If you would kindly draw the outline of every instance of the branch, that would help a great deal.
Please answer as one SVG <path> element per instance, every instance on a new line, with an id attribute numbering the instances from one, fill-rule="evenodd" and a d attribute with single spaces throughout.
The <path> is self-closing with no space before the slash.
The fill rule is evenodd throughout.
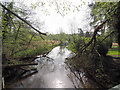
<path id="1" fill-rule="evenodd" d="M 103 41 L 114 33 L 117 31 L 112 31 L 111 33 L 104 38 L 101 42 L 103 42 Z"/>
<path id="2" fill-rule="evenodd" d="M 57 6 L 58 12 L 63 18 L 65 16 L 60 12 L 58 4 L 56 0 L 54 0 Z"/>
<path id="3" fill-rule="evenodd" d="M 35 28 L 25 20 L 16 14 L 12 11 L 5 7 L 4 5 L 0 3 L 1 6 L 9 12 L 24 22 L 28 25 L 33 29 L 39 33 L 39 34 L 46 35 L 46 33 L 43 33 L 41 32 Z"/>
<path id="4" fill-rule="evenodd" d="M 93 40 L 95 40 L 97 33 L 107 21 L 111 20 L 109 19 L 107 19 L 104 21 L 99 25 L 95 28 L 93 35 L 90 41 L 80 49 L 82 53 L 91 43 L 92 45 Z"/>
<path id="5" fill-rule="evenodd" d="M 15 43 L 16 41 L 16 40 L 18 36 L 19 31 L 21 26 L 21 23 L 19 21 L 19 25 L 15 38 Z"/>

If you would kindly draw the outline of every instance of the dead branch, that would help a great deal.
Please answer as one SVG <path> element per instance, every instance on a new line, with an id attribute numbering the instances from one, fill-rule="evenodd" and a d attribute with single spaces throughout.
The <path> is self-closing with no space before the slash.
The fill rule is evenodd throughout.
<path id="1" fill-rule="evenodd" d="M 29 22 L 25 20 L 16 14 L 12 11 L 7 8 L 2 4 L 0 3 L 1 6 L 9 12 L 24 22 L 28 25 L 33 29 L 39 33 L 39 34 L 46 35 L 46 33 L 43 33 L 38 30 L 32 26 L 32 25 L 28 23 Z"/>

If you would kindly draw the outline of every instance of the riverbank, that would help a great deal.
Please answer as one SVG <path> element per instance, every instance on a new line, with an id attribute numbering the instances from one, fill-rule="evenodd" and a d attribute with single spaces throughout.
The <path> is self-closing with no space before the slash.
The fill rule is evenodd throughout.
<path id="1" fill-rule="evenodd" d="M 19 80 L 17 80 L 13 82 L 13 80 L 8 83 L 7 84 L 7 88 L 74 88 L 74 87 L 71 80 L 69 79 L 68 74 L 70 73 L 69 69 L 66 69 L 65 58 L 69 57 L 69 56 L 71 52 L 72 51 L 67 50 L 64 46 L 58 46 L 54 48 L 53 48 L 47 55 L 46 57 L 42 56 L 41 56 L 34 60 L 38 63 L 37 68 L 38 72 L 35 74 L 26 78 Z"/>
<path id="2" fill-rule="evenodd" d="M 58 41 L 54 41 L 54 44 L 53 41 L 47 40 L 41 40 L 39 41 L 32 41 L 27 49 L 23 50 L 21 50 L 17 52 L 13 55 L 8 55 L 6 54 L 2 55 L 2 60 L 3 62 L 1 63 L 6 64 L 12 64 L 10 63 L 16 64 L 20 62 L 21 61 L 30 61 L 34 60 L 34 58 L 38 55 L 43 55 L 51 51 L 52 49 L 60 44 Z"/>
<path id="3" fill-rule="evenodd" d="M 120 84 L 120 64 L 114 61 L 114 58 L 110 56 L 96 56 L 96 55 L 92 57 L 90 56 L 92 55 L 87 55 L 89 56 L 84 56 L 80 57 L 76 56 L 71 58 L 67 58 L 67 61 L 66 61 L 68 65 L 72 68 L 73 72 L 75 72 L 80 73 L 82 69 L 83 71 L 84 69 L 85 76 L 89 79 L 93 81 L 91 82 L 93 82 L 97 85 L 94 87 L 95 86 L 85 86 L 88 88 L 92 87 L 94 88 L 96 87 L 101 88 L 111 88 L 115 86 L 116 85 Z"/>
<path id="4" fill-rule="evenodd" d="M 82 70 L 84 70 L 86 77 L 87 77 L 93 81 L 93 82 L 97 84 L 96 86 L 98 86 L 100 88 L 110 88 L 115 86 L 116 85 L 120 84 L 120 77 L 119 79 L 120 73 L 120 61 L 119 54 L 120 50 L 119 52 L 119 48 L 118 44 L 117 46 L 111 46 L 113 47 L 109 49 L 107 54 L 105 55 L 100 55 L 97 51 L 96 49 L 96 51 L 91 53 L 92 52 L 88 52 L 90 51 L 80 54 L 80 50 L 76 49 L 75 47 L 76 43 L 71 49 L 71 46 L 69 46 L 73 44 L 70 44 L 68 47 L 68 49 L 74 51 L 72 52 L 76 53 L 76 56 L 75 57 L 69 58 L 66 60 L 67 64 L 72 68 L 73 72 L 75 72 L 80 73 L 82 68 Z"/>
<path id="5" fill-rule="evenodd" d="M 36 68 L 35 68 L 30 65 L 38 65 L 34 62 L 34 58 L 35 59 L 37 55 L 44 55 L 48 53 L 55 47 L 59 45 L 59 42 L 56 41 L 55 43 L 55 40 L 53 44 L 53 41 L 46 40 L 48 41 L 37 41 L 31 42 L 31 43 L 28 48 L 27 50 L 21 51 L 17 53 L 13 56 L 12 57 L 10 56 L 11 57 L 7 56 L 7 57 L 3 55 L 2 59 L 3 61 L 3 66 L 2 64 L 3 68 L 1 69 L 3 69 L 2 73 L 6 83 L 7 82 L 8 82 L 12 80 L 12 81 L 17 80 L 21 78 L 23 78 L 38 72 Z M 25 75 L 24 77 L 20 77 L 24 75 Z M 27 73 L 27 75 L 24 74 Z"/>

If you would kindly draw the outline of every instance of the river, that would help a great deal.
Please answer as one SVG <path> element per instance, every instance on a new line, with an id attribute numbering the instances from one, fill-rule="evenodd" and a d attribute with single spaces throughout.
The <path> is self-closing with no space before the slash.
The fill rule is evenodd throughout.
<path id="1" fill-rule="evenodd" d="M 35 58 L 35 62 L 38 62 L 38 65 L 34 67 L 36 67 L 38 71 L 39 72 L 29 77 L 14 83 L 12 83 L 11 82 L 10 87 L 15 88 L 74 88 L 73 82 L 72 82 L 68 76 L 68 75 L 70 72 L 69 68 L 68 70 L 65 63 L 63 62 L 65 62 L 65 58 L 70 57 L 72 52 L 70 51 L 65 47 L 64 47 L 56 46 L 58 47 L 53 48 L 51 52 L 46 56 L 48 57 L 41 57 L 41 54 L 36 60 Z"/>
<path id="2" fill-rule="evenodd" d="M 58 46 L 54 48 L 53 48 L 51 52 L 50 52 L 45 56 L 44 57 L 41 55 L 37 56 L 37 57 L 34 61 L 38 63 L 38 65 L 36 66 L 31 66 L 37 68 L 38 72 L 37 73 L 30 76 L 26 78 L 22 79 L 21 80 L 8 83 L 7 88 L 76 88 L 74 87 L 78 88 L 82 88 L 95 87 L 98 86 L 92 81 L 86 77 L 85 78 L 84 72 L 82 72 L 78 74 L 74 72 L 75 73 L 71 72 L 71 71 L 65 63 L 65 59 L 69 57 L 73 57 L 74 55 L 75 54 L 70 51 L 64 46 Z M 79 76 L 79 80 L 78 78 Z"/>

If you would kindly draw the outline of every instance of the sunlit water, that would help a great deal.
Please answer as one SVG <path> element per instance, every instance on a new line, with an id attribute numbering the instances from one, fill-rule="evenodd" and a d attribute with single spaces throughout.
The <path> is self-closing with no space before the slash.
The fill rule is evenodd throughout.
<path id="1" fill-rule="evenodd" d="M 19 83 L 14 84 L 14 87 L 25 88 L 74 88 L 73 84 L 68 76 L 69 72 L 70 72 L 69 69 L 66 69 L 65 58 L 69 57 L 70 55 L 71 57 L 71 51 L 70 51 L 64 47 L 63 47 L 57 46 L 59 47 L 56 47 L 46 56 L 48 57 L 42 57 L 35 59 L 36 62 L 38 62 L 38 67 L 37 65 L 38 73 L 31 76 L 23 80 L 18 82 Z M 51 58 L 46 58 L 49 57 Z"/>

